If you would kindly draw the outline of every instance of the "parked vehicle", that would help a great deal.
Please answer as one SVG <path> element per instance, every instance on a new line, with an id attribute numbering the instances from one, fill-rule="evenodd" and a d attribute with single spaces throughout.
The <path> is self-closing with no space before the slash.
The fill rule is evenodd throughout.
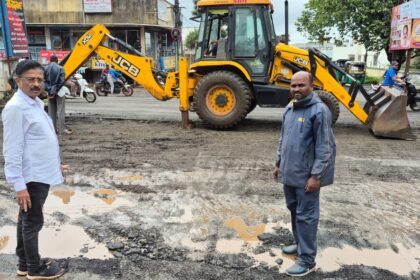
<path id="1" fill-rule="evenodd" d="M 366 75 L 366 65 L 364 62 L 360 62 L 346 61 L 345 64 L 344 70 L 349 74 L 356 79 L 356 81 L 362 84 L 364 83 Z M 351 84 L 352 80 L 347 78 L 346 76 L 342 76 L 341 80 L 343 85 L 346 84 Z"/>
<path id="2" fill-rule="evenodd" d="M 159 78 L 160 69 L 156 68 L 152 59 L 125 42 L 111 35 L 110 31 L 104 25 L 98 24 L 81 36 L 71 53 L 63 64 L 66 75 L 70 75 L 95 52 L 105 62 L 143 86 L 145 90 L 158 100 L 163 101 L 178 97 L 183 128 L 190 128 L 189 112 L 190 106 L 208 127 L 216 129 L 227 129 L 237 126 L 257 104 L 262 107 L 286 107 L 290 102 L 290 82 L 294 72 L 307 71 L 313 75 L 316 92 L 331 111 L 333 122 L 337 121 L 341 103 L 376 136 L 412 140 L 416 137 L 411 132 L 405 104 L 407 96 L 381 91 L 373 99 L 356 79 L 338 67 L 325 55 L 315 48 L 303 50 L 276 41 L 271 14 L 273 6 L 270 0 L 242 1 L 218 1 L 202 0 L 197 2 L 198 14 L 195 19 L 200 20 L 199 36 L 195 55 L 195 62 L 189 65 L 185 56 L 178 59 L 176 72 L 167 72 Z M 342 86 L 333 72 L 338 71 L 353 81 L 348 89 Z M 216 56 L 206 56 L 206 51 L 214 40 L 219 41 Z M 119 50 L 110 49 L 106 43 L 107 39 L 119 45 Z M 221 30 L 224 23 L 230 28 L 227 39 Z"/>
<path id="3" fill-rule="evenodd" d="M 345 63 L 349 61 L 349 59 L 339 59 L 333 62 L 335 63 L 335 64 L 344 71 L 345 69 Z M 336 70 L 335 73 L 336 77 L 338 81 L 342 81 L 344 74 L 343 76 L 342 72 Z"/>
<path id="4" fill-rule="evenodd" d="M 70 78 L 70 81 L 76 84 L 77 89 L 74 96 L 71 94 L 70 89 L 66 86 L 62 87 L 65 93 L 65 97 L 68 99 L 82 98 L 86 99 L 87 102 L 92 103 L 96 101 L 96 97 L 95 93 L 93 89 L 89 88 L 87 81 L 85 80 L 81 74 L 78 73 L 74 75 L 74 76 Z"/>
<path id="5" fill-rule="evenodd" d="M 405 87 L 405 89 L 407 93 L 407 106 L 408 106 L 414 111 L 419 111 L 420 109 L 420 95 L 418 95 L 418 93 L 414 84 L 413 84 L 411 79 L 410 76 L 408 76 L 403 79 L 406 84 Z"/>
<path id="6" fill-rule="evenodd" d="M 127 80 L 123 77 L 122 76 L 119 80 L 115 81 L 114 82 L 114 94 L 118 94 L 122 92 L 125 96 L 131 96 L 133 93 L 133 88 L 128 84 Z M 110 87 L 111 87 L 109 83 L 106 79 L 101 79 L 100 81 L 95 84 L 95 89 L 96 93 L 100 96 L 106 96 L 111 93 L 110 91 Z"/>

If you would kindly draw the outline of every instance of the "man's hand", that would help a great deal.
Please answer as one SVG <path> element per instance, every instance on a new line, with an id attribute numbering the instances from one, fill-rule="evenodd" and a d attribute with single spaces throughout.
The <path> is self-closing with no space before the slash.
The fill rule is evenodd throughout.
<path id="1" fill-rule="evenodd" d="M 27 190 L 25 190 L 27 189 L 16 192 L 16 199 L 18 203 L 18 204 L 24 211 L 25 212 L 32 207 L 30 196 Z"/>
<path id="2" fill-rule="evenodd" d="M 277 180 L 280 174 L 280 171 L 278 167 L 275 167 L 275 168 L 272 174 L 272 178 L 275 180 Z"/>
<path id="3" fill-rule="evenodd" d="M 320 180 L 315 178 L 316 177 L 311 176 L 308 180 L 305 187 L 305 192 L 309 193 L 317 191 L 320 189 Z"/>
<path id="4" fill-rule="evenodd" d="M 68 172 L 70 170 L 70 166 L 68 165 L 60 165 L 61 172 L 64 173 Z"/>

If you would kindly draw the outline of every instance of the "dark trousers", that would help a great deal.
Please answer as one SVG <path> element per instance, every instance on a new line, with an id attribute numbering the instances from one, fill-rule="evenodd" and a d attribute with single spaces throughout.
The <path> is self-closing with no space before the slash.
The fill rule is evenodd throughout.
<path id="1" fill-rule="evenodd" d="M 32 205 L 32 207 L 26 212 L 20 207 L 17 226 L 17 241 L 16 254 L 19 259 L 19 267 L 27 267 L 29 272 L 37 272 L 40 265 L 40 257 L 38 247 L 38 236 L 39 232 L 42 228 L 44 222 L 43 211 L 43 206 L 48 195 L 50 185 L 36 182 L 31 182 L 27 184 L 27 189 L 29 193 Z"/>
<path id="2" fill-rule="evenodd" d="M 284 185 L 284 191 L 287 207 L 291 213 L 291 219 L 293 235 L 298 247 L 298 257 L 297 262 L 302 266 L 310 268 L 316 265 L 315 260 L 317 250 L 317 244 L 316 240 L 319 217 L 319 197 L 320 191 L 310 193 L 306 193 L 303 187 L 295 187 Z"/>

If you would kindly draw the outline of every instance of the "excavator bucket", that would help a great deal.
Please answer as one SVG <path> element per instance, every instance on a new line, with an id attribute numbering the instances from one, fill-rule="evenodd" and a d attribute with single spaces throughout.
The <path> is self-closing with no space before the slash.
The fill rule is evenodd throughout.
<path id="1" fill-rule="evenodd" d="M 382 91 L 379 99 L 375 101 L 375 106 L 368 108 L 368 125 L 374 135 L 380 137 L 409 140 L 415 140 L 416 136 L 411 133 L 409 122 L 406 109 L 407 101 L 407 96 L 404 91 L 392 87 L 382 86 L 380 90 Z"/>

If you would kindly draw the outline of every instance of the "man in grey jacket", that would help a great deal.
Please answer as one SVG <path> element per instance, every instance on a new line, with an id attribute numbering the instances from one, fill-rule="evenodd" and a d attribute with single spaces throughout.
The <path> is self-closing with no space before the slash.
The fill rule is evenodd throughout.
<path id="1" fill-rule="evenodd" d="M 71 134 L 70 130 L 66 129 L 65 122 L 65 96 L 59 96 L 58 94 L 60 90 L 64 85 L 65 81 L 65 74 L 64 70 L 62 66 L 58 64 L 58 59 L 56 55 L 51 55 L 50 60 L 50 64 L 45 67 L 44 77 L 45 79 L 45 89 L 48 94 L 48 112 L 53 122 L 54 127 L 59 135 L 66 134 Z"/>
<path id="2" fill-rule="evenodd" d="M 310 73 L 302 71 L 294 74 L 291 80 L 291 90 L 294 100 L 287 106 L 283 116 L 282 128 L 277 152 L 277 156 L 273 177 L 284 185 L 284 192 L 287 206 L 291 213 L 292 232 L 296 243 L 283 248 L 283 253 L 297 255 L 296 263 L 285 272 L 293 276 L 302 276 L 316 270 L 315 260 L 317 249 L 316 239 L 319 216 L 319 202 L 320 188 L 333 183 L 336 153 L 334 136 L 332 129 L 332 116 L 328 108 L 313 90 L 313 79 Z"/>

